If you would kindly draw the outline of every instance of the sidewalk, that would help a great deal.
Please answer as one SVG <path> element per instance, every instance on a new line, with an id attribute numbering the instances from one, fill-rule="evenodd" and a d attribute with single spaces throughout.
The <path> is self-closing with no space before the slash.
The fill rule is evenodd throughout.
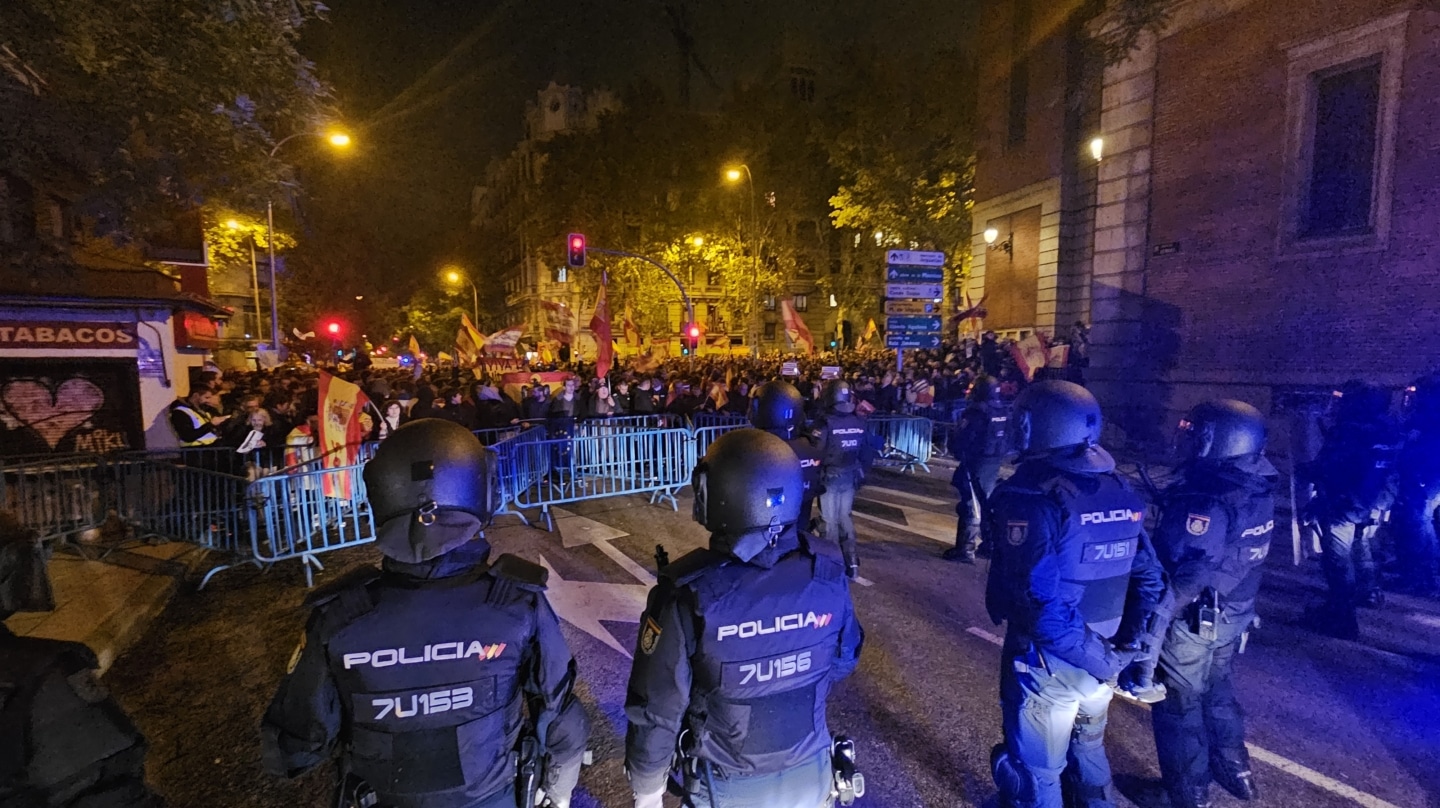
<path id="1" fill-rule="evenodd" d="M 111 553 L 104 561 L 87 560 L 70 552 L 58 552 L 50 559 L 49 570 L 53 584 L 57 609 L 47 613 L 18 613 L 5 622 L 15 634 L 81 642 L 89 646 L 98 656 L 101 674 L 136 640 L 143 635 L 152 620 L 164 609 L 193 561 L 200 555 L 194 546 L 177 542 L 155 545 L 144 545 Z"/>

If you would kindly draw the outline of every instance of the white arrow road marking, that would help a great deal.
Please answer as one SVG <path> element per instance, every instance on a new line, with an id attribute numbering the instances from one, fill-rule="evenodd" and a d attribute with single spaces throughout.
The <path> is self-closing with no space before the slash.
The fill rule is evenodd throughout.
<path id="1" fill-rule="evenodd" d="M 1268 765 L 1336 795 L 1350 800 L 1366 808 L 1401 808 L 1396 805 L 1352 787 L 1272 752 L 1247 742 L 1246 745 L 1253 757 Z M 999 646 L 1003 644 L 1003 639 L 983 629 L 976 627 L 968 627 L 966 632 Z M 1150 709 L 1150 705 L 1126 701 L 1144 709 Z"/>
<path id="2" fill-rule="evenodd" d="M 888 503 L 882 503 L 892 507 L 899 508 L 904 514 L 907 523 L 903 524 L 857 511 L 853 512 L 853 516 L 892 529 L 900 529 L 951 546 L 955 545 L 955 535 L 957 516 L 938 514 L 931 512 Z"/>
<path id="3" fill-rule="evenodd" d="M 560 618 L 629 658 L 633 655 L 611 634 L 601 621 L 638 623 L 646 605 L 646 600 L 650 587 L 644 584 L 619 584 L 592 582 L 568 581 L 561 577 L 542 555 L 539 562 L 550 572 L 547 594 L 550 604 Z"/>
<path id="4" fill-rule="evenodd" d="M 561 535 L 563 547 L 567 549 L 575 547 L 628 536 L 627 532 L 587 517 L 578 515 L 558 507 L 550 509 L 557 529 Z"/>

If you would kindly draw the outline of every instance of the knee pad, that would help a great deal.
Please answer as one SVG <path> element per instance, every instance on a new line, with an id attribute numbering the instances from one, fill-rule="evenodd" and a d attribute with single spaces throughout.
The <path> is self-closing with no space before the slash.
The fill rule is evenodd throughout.
<path id="1" fill-rule="evenodd" d="M 1033 776 L 1023 764 L 1009 755 L 1004 745 L 1000 744 L 992 748 L 990 759 L 993 780 L 1000 794 L 1000 803 L 1003 808 L 1029 808 L 1038 804 L 1038 786 Z"/>

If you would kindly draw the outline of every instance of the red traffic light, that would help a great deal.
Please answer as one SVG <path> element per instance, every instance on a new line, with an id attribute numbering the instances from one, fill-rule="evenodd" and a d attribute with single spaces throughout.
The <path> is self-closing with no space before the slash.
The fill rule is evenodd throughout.
<path id="1" fill-rule="evenodd" d="M 699 325 L 692 323 L 688 328 L 688 334 L 691 339 L 699 339 L 701 332 Z"/>
<path id="2" fill-rule="evenodd" d="M 332 321 L 326 325 L 327 332 L 333 336 L 338 336 L 341 331 L 341 326 L 339 322 Z"/>
<path id="3" fill-rule="evenodd" d="M 573 233 L 568 236 L 567 243 L 567 266 L 574 268 L 580 268 L 586 265 L 586 239 L 583 234 Z"/>

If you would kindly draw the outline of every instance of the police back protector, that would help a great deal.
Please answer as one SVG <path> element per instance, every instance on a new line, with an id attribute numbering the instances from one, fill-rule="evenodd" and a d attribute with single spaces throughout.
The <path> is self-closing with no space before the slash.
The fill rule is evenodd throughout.
<path id="1" fill-rule="evenodd" d="M 839 549 L 819 539 L 802 536 L 800 548 L 782 557 L 772 568 L 740 564 L 712 565 L 675 582 L 691 592 L 697 617 L 691 701 L 687 722 L 693 738 L 690 754 L 718 766 L 722 772 L 749 775 L 779 772 L 805 763 L 831 744 L 825 713 L 831 677 L 850 600 Z"/>
<path id="2" fill-rule="evenodd" d="M 867 437 L 866 422 L 861 416 L 852 414 L 830 413 L 822 423 L 824 453 L 823 462 L 827 475 L 834 472 L 851 472 L 860 469 L 863 447 Z"/>
<path id="3" fill-rule="evenodd" d="M 1104 638 L 1113 638 L 1121 626 L 1133 564 L 1139 549 L 1145 507 L 1143 501 L 1116 474 L 1070 474 L 1051 469 L 1030 468 L 1001 484 L 1011 493 L 1043 495 L 1061 509 L 1060 532 L 1054 543 L 1061 601 L 1073 607 L 1091 630 Z M 1000 616 L 1007 619 L 1029 613 L 1029 608 L 1015 599 L 1024 597 L 1024 581 L 1010 581 L 1005 593 L 993 593 L 1010 602 L 997 605 Z M 1028 524 L 999 523 L 993 529 L 1001 532 L 996 541 L 1017 544 L 1030 539 L 1025 533 Z M 1030 626 L 1016 626 L 1028 633 Z M 1003 562 L 1003 546 L 998 551 Z"/>
<path id="4" fill-rule="evenodd" d="M 476 571 L 452 579 L 418 580 L 387 573 L 364 588 L 350 590 L 334 603 L 326 604 L 323 618 L 333 624 L 326 633 L 329 660 L 351 720 L 349 755 L 352 771 L 377 791 L 381 804 L 398 808 L 464 806 L 509 786 L 515 777 L 514 750 L 522 727 L 521 696 L 522 657 L 535 630 L 539 586 L 519 584 L 492 570 Z M 356 609 L 357 592 L 369 599 Z"/>

